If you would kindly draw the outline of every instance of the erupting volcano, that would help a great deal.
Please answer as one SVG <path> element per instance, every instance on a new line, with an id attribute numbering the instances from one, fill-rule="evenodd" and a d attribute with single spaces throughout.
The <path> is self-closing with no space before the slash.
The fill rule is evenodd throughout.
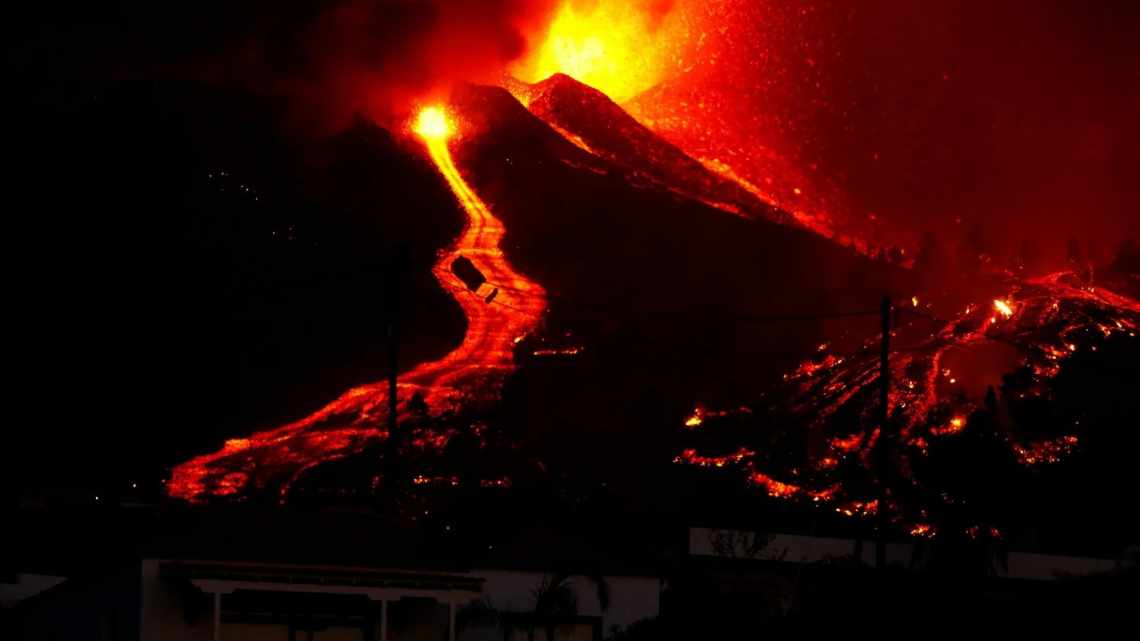
<path id="1" fill-rule="evenodd" d="M 529 51 L 509 65 L 500 86 L 458 85 L 448 103 L 421 108 L 401 134 L 429 158 L 466 218 L 462 233 L 434 264 L 434 277 L 460 308 L 467 323 L 460 345 L 442 358 L 416 365 L 398 375 L 399 425 L 426 406 L 430 423 L 405 446 L 442 449 L 454 430 L 430 427 L 431 419 L 496 404 L 511 373 L 529 366 L 515 354 L 548 359 L 578 357 L 593 347 L 570 330 L 585 327 L 599 343 L 621 333 L 609 326 L 627 322 L 637 329 L 683 326 L 667 335 L 708 338 L 711 365 L 675 367 L 692 390 L 666 389 L 693 412 L 684 419 L 675 463 L 732 471 L 773 499 L 800 501 L 849 517 L 885 512 L 917 536 L 932 537 L 944 521 L 936 516 L 962 503 L 933 463 L 940 445 L 982 431 L 1025 468 L 1060 462 L 1084 443 L 1087 411 L 1053 408 L 1067 362 L 1133 342 L 1140 327 L 1140 303 L 1109 290 L 1074 262 L 1074 271 L 1038 277 L 999 268 L 977 250 L 968 259 L 985 263 L 938 283 L 922 282 L 920 260 L 907 253 L 923 230 L 884 226 L 837 197 L 829 180 L 765 144 L 775 136 L 740 103 L 761 91 L 712 77 L 704 59 L 723 57 L 737 76 L 753 70 L 731 49 L 755 36 L 741 3 L 677 4 L 600 2 L 587 11 L 574 2 L 562 3 Z M 388 383 L 355 386 L 314 414 L 283 426 L 226 441 L 224 448 L 177 465 L 166 489 L 171 496 L 192 501 L 274 491 L 283 501 L 302 474 L 327 462 L 359 454 L 388 438 Z M 891 291 L 896 303 L 887 381 L 880 380 L 880 339 L 871 325 L 850 319 L 879 318 L 867 301 Z M 741 390 L 760 389 L 767 369 L 781 368 L 788 355 L 801 364 L 763 391 L 740 400 Z M 558 338 L 531 351 L 527 340 L 554 316 Z M 717 433 L 724 422 L 751 426 L 746 443 Z M 972 516 L 962 521 L 974 532 L 998 532 L 996 521 Z M 660 348 L 651 337 L 633 336 L 651 347 L 619 353 L 631 360 Z M 889 383 L 889 413 L 884 425 L 877 393 Z M 624 245 L 628 263 L 596 265 Z M 963 310 L 948 290 L 967 291 L 971 301 Z M 735 24 L 735 40 L 720 41 L 726 19 Z M 739 339 L 742 346 L 717 347 L 721 334 Z M 748 323 L 771 323 L 767 333 L 741 329 Z M 512 268 L 504 250 L 537 281 Z M 768 360 L 746 354 L 750 342 Z M 886 451 L 890 470 L 874 463 Z M 804 344 L 820 346 L 806 361 Z"/>

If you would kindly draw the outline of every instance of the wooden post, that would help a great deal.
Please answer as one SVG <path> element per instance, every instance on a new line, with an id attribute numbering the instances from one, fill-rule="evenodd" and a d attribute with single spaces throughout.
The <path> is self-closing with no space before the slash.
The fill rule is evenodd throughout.
<path id="1" fill-rule="evenodd" d="M 394 439 L 396 434 L 398 401 L 397 393 L 398 373 L 398 322 L 400 306 L 400 287 L 404 260 L 402 248 L 397 248 L 391 260 L 387 281 L 386 294 L 387 336 L 389 357 L 388 370 L 389 412 L 388 418 L 389 440 Z"/>
<path id="2" fill-rule="evenodd" d="M 886 567 L 886 540 L 888 523 L 887 512 L 887 473 L 890 462 L 890 435 L 888 429 L 888 423 L 890 414 L 889 401 L 889 383 L 890 379 L 889 360 L 892 302 L 890 296 L 884 296 L 881 303 L 881 333 L 880 383 L 880 430 L 878 442 L 878 472 L 880 487 L 877 513 L 878 533 L 876 544 L 876 568 L 881 570 Z"/>
<path id="3" fill-rule="evenodd" d="M 213 615 L 213 633 L 212 637 L 213 641 L 221 641 L 220 615 L 221 615 L 221 592 L 214 592 Z"/>
<path id="4" fill-rule="evenodd" d="M 381 599 L 380 604 L 381 609 L 380 614 L 380 641 L 387 641 L 387 623 L 388 609 L 387 602 Z"/>
<path id="5" fill-rule="evenodd" d="M 455 624 L 455 605 L 454 601 L 448 601 L 448 608 L 449 619 L 448 630 L 448 637 L 449 641 L 455 641 L 456 637 Z"/>

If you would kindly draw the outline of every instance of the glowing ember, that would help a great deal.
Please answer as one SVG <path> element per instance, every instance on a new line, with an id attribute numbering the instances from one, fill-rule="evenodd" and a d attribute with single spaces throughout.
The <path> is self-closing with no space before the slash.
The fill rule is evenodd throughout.
<path id="1" fill-rule="evenodd" d="M 685 420 L 683 424 L 686 428 L 695 429 L 706 423 L 707 419 L 747 416 L 752 414 L 752 410 L 748 406 L 718 410 L 709 409 L 701 405 L 697 405 L 694 409 L 693 413 Z"/>
<path id="2" fill-rule="evenodd" d="M 858 516 L 861 517 L 872 516 L 876 514 L 878 509 L 878 499 L 865 502 L 859 501 L 849 501 L 836 507 L 835 511 L 845 516 L 852 517 Z"/>
<path id="3" fill-rule="evenodd" d="M 860 433 L 856 433 L 844 438 L 837 437 L 832 439 L 830 443 L 831 447 L 843 453 L 849 453 L 858 449 L 863 444 L 863 435 Z"/>
<path id="4" fill-rule="evenodd" d="M 431 485 L 440 486 L 459 486 L 459 476 L 434 476 L 414 475 L 412 479 L 413 484 L 417 486 L 427 486 Z"/>
<path id="5" fill-rule="evenodd" d="M 909 532 L 912 536 L 930 539 L 935 537 L 936 531 L 931 525 L 919 523 L 912 526 Z"/>
<path id="6" fill-rule="evenodd" d="M 966 421 L 964 417 L 956 416 L 950 420 L 948 424 L 942 427 L 932 427 L 930 431 L 932 435 L 941 436 L 959 433 L 966 426 Z"/>
<path id="7" fill-rule="evenodd" d="M 681 454 L 674 458 L 674 463 L 695 465 L 701 467 L 709 467 L 722 468 L 730 464 L 737 464 L 748 458 L 754 456 L 755 452 L 742 448 L 733 454 L 722 456 L 704 456 L 697 454 L 696 449 L 687 449 L 682 451 Z"/>
<path id="8" fill-rule="evenodd" d="M 945 383 L 957 383 L 946 360 L 948 354 L 977 353 L 998 345 L 1011 350 L 1012 366 L 1033 375 L 1027 385 L 1040 386 L 1061 372 L 1062 364 L 1079 350 L 1095 351 L 1095 341 L 1115 335 L 1132 336 L 1140 324 L 1140 303 L 1100 287 L 1092 291 L 1071 274 L 1059 273 L 1031 280 L 1011 281 L 1014 297 L 994 300 L 992 307 L 974 304 L 934 329 L 916 329 L 911 343 L 891 354 L 890 421 L 896 446 L 891 453 L 892 466 L 908 489 L 936 493 L 914 464 L 914 457 L 928 456 L 935 438 L 965 431 L 972 413 L 993 411 L 983 399 L 959 384 L 948 390 Z M 873 453 L 879 436 L 879 340 L 870 337 L 859 350 L 844 358 L 816 353 L 784 377 L 786 390 L 772 409 L 803 421 L 806 431 L 825 434 L 827 447 L 816 450 L 808 462 L 813 490 L 805 490 L 808 482 L 793 484 L 773 479 L 754 458 L 740 461 L 753 485 L 761 486 L 773 498 L 790 499 L 808 496 L 817 501 L 840 501 L 835 510 L 850 517 L 866 512 L 855 508 L 869 502 L 854 492 L 867 492 L 845 484 L 853 469 L 844 462 L 858 463 L 872 480 L 880 477 Z M 1062 462 L 1079 447 L 1079 436 L 1071 435 L 1041 440 L 1012 433 L 1004 437 L 1019 464 L 1033 466 Z M 888 503 L 889 510 L 912 509 L 912 535 L 929 538 L 936 533 L 925 504 L 920 510 Z M 1031 394 L 1034 390 L 1003 387 L 1002 394 Z M 697 462 L 703 457 L 691 450 L 687 458 Z M 829 482 L 843 490 L 827 494 Z M 994 322 L 995 315 L 1009 322 Z M 942 494 L 942 501 L 954 501 Z"/>
<path id="9" fill-rule="evenodd" d="M 994 308 L 1003 316 L 1007 319 L 1011 318 L 1014 312 L 1010 304 L 1005 301 L 996 298 L 993 302 Z"/>
<path id="10" fill-rule="evenodd" d="M 692 414 L 684 423 L 685 426 L 689 428 L 695 428 L 700 426 L 703 422 L 701 408 L 697 407 Z"/>
<path id="11" fill-rule="evenodd" d="M 561 356 L 575 356 L 580 354 L 585 349 L 580 347 L 567 347 L 563 348 L 545 348 L 533 350 L 531 355 L 538 357 Z"/>
<path id="12" fill-rule="evenodd" d="M 754 484 L 765 488 L 769 496 L 776 498 L 790 498 L 796 496 L 801 491 L 798 486 L 778 481 L 760 472 L 756 472 L 751 475 L 750 480 Z"/>
<path id="13" fill-rule="evenodd" d="M 1026 446 L 1020 445 L 1014 445 L 1013 449 L 1020 462 L 1025 465 L 1054 464 L 1060 462 L 1078 446 L 1079 440 L 1077 436 L 1069 435 L 1055 439 L 1039 441 Z"/>
<path id="14" fill-rule="evenodd" d="M 987 538 L 995 540 L 1000 540 L 1002 537 L 1002 533 L 998 528 L 991 526 L 984 528 L 978 525 L 974 525 L 967 528 L 966 531 L 967 536 L 972 540 L 977 540 L 980 538 Z"/>

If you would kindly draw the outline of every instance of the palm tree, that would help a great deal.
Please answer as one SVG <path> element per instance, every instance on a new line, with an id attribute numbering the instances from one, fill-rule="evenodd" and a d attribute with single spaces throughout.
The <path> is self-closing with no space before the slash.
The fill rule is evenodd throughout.
<path id="1" fill-rule="evenodd" d="M 576 616 L 578 612 L 578 599 L 570 580 L 574 576 L 581 576 L 590 582 L 594 587 L 599 604 L 603 612 L 607 612 L 610 601 L 610 588 L 604 576 L 599 572 L 577 575 L 567 572 L 557 572 L 549 576 L 545 576 L 533 590 L 534 604 L 533 613 L 537 619 L 546 619 L 546 641 L 554 641 L 554 624 L 552 619 L 556 617 Z M 535 631 L 532 625 L 528 638 L 534 641 Z"/>

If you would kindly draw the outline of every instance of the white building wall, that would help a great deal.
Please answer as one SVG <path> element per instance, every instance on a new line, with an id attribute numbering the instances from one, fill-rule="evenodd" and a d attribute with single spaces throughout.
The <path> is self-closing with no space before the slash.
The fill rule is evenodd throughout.
<path id="1" fill-rule="evenodd" d="M 204 607 L 192 624 L 186 621 L 183 598 L 170 583 L 159 577 L 160 560 L 149 559 L 142 562 L 141 579 L 140 634 L 142 641 L 212 641 L 213 599 L 204 595 Z M 661 580 L 653 577 L 611 576 L 606 577 L 610 592 L 610 607 L 603 613 L 594 584 L 583 577 L 575 576 L 569 579 L 578 599 L 579 615 L 601 616 L 603 624 L 603 632 L 608 635 L 613 626 L 625 627 L 637 621 L 659 616 Z M 534 606 L 533 591 L 547 575 L 540 572 L 532 572 L 479 569 L 467 574 L 485 579 L 482 596 L 497 610 L 516 612 L 530 612 Z M 336 592 L 335 588 L 325 586 L 326 590 Z"/>
<path id="2" fill-rule="evenodd" d="M 168 582 L 162 580 L 159 575 L 160 560 L 143 559 L 141 573 L 140 635 L 141 641 L 212 641 L 213 631 L 213 600 L 203 596 L 209 602 L 193 624 L 187 622 L 182 598 Z"/>
<path id="3" fill-rule="evenodd" d="M 65 577 L 49 575 L 21 573 L 16 575 L 16 581 L 12 583 L 0 582 L 0 607 L 10 607 L 21 601 L 54 587 L 66 581 Z"/>
<path id="4" fill-rule="evenodd" d="M 834 538 L 781 534 L 763 536 L 753 532 L 690 527 L 689 550 L 691 555 L 727 558 L 812 563 L 853 556 L 857 547 L 855 540 Z M 1037 580 L 1050 580 L 1072 576 L 1086 576 L 1111 571 L 1121 566 L 1117 560 L 1061 556 L 1010 551 L 1006 560 L 1007 571 L 999 567 L 996 577 Z M 915 555 L 921 551 L 915 543 L 889 543 L 886 547 L 887 563 L 920 568 L 923 560 Z M 861 560 L 864 565 L 873 565 L 875 561 L 875 540 L 863 540 Z"/>
<path id="5" fill-rule="evenodd" d="M 578 598 L 578 614 L 586 616 L 601 616 L 603 621 L 603 632 L 607 635 L 613 626 L 624 627 L 642 619 L 656 617 L 660 611 L 660 580 L 654 577 L 606 576 L 610 591 L 610 606 L 603 614 L 594 584 L 584 577 L 574 576 L 569 580 Z M 484 578 L 483 595 L 496 609 L 514 612 L 530 612 L 534 606 L 533 592 L 547 575 L 539 572 L 492 570 L 472 570 L 471 575 Z"/>

